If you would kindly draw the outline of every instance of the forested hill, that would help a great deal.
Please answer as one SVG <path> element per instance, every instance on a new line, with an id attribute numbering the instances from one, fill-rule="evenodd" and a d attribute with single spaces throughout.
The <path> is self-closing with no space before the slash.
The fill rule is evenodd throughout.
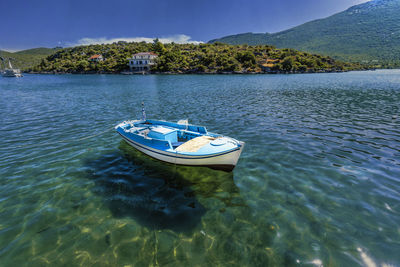
<path id="1" fill-rule="evenodd" d="M 11 58 L 11 60 L 13 67 L 18 68 L 25 69 L 30 68 L 40 63 L 42 59 L 43 59 L 61 49 L 60 47 L 52 48 L 46 48 L 40 47 L 42 48 L 36 48 L 24 50 L 16 52 L 11 52 L 0 50 L 0 57 L 4 58 L 8 65 L 8 59 Z"/>
<path id="2" fill-rule="evenodd" d="M 315 20 L 293 28 L 280 32 L 272 34 L 268 33 L 248 33 L 228 36 L 212 40 L 209 43 L 220 42 L 231 44 L 245 44 L 254 45 L 265 44 L 274 45 L 280 48 L 292 48 L 313 53 L 328 55 L 341 60 L 348 60 L 378 64 L 383 64 L 387 66 L 400 66 L 400 0 L 375 0 L 354 6 L 344 11 L 323 19 Z"/>
<path id="3" fill-rule="evenodd" d="M 353 64 L 336 61 L 328 57 L 301 52 L 293 49 L 279 49 L 266 45 L 253 46 L 243 45 L 229 45 L 220 43 L 208 44 L 162 44 L 157 40 L 153 43 L 133 43 L 121 42 L 110 44 L 79 46 L 60 50 L 44 59 L 41 63 L 30 70 L 34 72 L 65 73 L 118 73 L 128 69 L 128 60 L 134 53 L 151 51 L 158 55 L 157 64 L 150 70 L 155 73 L 218 73 L 233 72 L 246 73 L 261 72 L 261 65 L 267 65 L 273 72 L 310 72 L 350 70 L 363 68 L 358 64 Z M 89 58 L 97 54 L 102 55 L 105 61 L 94 62 Z"/>

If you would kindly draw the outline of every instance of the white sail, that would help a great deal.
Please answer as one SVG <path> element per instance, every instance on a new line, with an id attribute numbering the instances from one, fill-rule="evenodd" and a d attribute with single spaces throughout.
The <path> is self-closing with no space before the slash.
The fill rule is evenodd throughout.
<path id="1" fill-rule="evenodd" d="M 4 77 L 22 77 L 21 71 L 19 69 L 15 69 L 13 68 L 11 63 L 11 59 L 9 59 L 9 66 L 8 70 L 6 67 L 5 70 L 0 74 Z"/>

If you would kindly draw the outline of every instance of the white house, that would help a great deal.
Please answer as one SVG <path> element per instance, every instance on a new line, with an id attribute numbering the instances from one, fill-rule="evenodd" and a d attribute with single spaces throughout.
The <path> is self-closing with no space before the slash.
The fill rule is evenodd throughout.
<path id="1" fill-rule="evenodd" d="M 158 56 L 158 55 L 152 52 L 140 52 L 142 53 L 137 53 L 132 55 L 132 58 L 127 59 L 129 60 L 128 64 L 130 69 L 130 71 L 149 71 L 151 67 L 151 66 L 156 64 L 155 61 Z"/>

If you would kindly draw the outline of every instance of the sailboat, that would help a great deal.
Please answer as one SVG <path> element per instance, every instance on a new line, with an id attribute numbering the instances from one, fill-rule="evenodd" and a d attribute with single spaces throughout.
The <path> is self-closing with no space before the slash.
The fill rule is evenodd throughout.
<path id="1" fill-rule="evenodd" d="M 9 59 L 8 62 L 9 68 L 5 68 L 3 72 L 1 73 L 3 77 L 22 77 L 22 75 L 20 69 L 15 69 L 13 68 L 11 63 L 11 59 Z M 4 64 L 4 60 L 2 57 L 1 59 L 3 62 Z"/>

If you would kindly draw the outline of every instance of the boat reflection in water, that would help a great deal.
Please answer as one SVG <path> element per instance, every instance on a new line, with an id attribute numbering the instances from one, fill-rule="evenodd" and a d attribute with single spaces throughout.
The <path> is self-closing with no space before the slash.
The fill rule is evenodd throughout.
<path id="1" fill-rule="evenodd" d="M 87 163 L 89 169 L 88 174 L 90 178 L 94 180 L 96 185 L 94 191 L 104 197 L 114 217 L 131 217 L 144 226 L 154 229 L 169 229 L 179 232 L 189 232 L 196 227 L 207 210 L 201 202 L 211 198 L 216 201 L 221 201 L 223 206 L 240 206 L 242 201 L 239 194 L 239 190 L 234 183 L 232 172 L 217 171 L 204 167 L 194 167 L 166 164 L 150 157 L 129 146 L 125 141 L 121 141 L 118 152 L 104 155 Z"/>

